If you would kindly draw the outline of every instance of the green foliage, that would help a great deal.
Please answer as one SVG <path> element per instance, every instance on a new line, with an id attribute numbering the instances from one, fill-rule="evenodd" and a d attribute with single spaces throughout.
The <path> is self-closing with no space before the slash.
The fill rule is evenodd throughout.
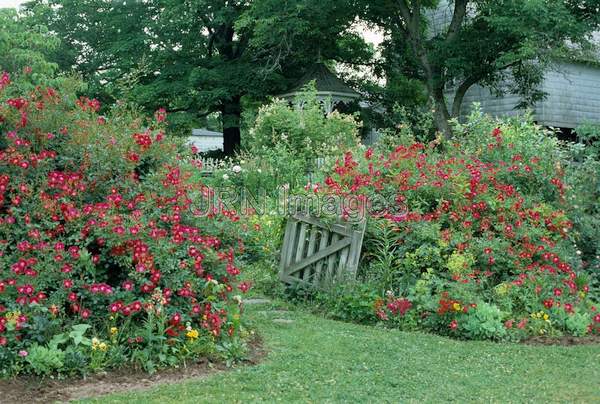
<path id="1" fill-rule="evenodd" d="M 579 143 L 571 145 L 568 150 L 568 163 L 566 167 L 567 182 L 569 186 L 569 206 L 570 216 L 574 223 L 574 240 L 583 259 L 587 265 L 586 269 L 596 290 L 600 290 L 600 239 L 600 128 L 596 125 L 586 124 L 576 129 Z"/>
<path id="2" fill-rule="evenodd" d="M 17 15 L 16 9 L 2 8 L 0 12 L 0 71 L 6 71 L 12 74 L 30 74 L 33 84 L 47 84 L 46 80 L 54 74 L 58 68 L 57 64 L 49 61 L 50 54 L 59 46 L 59 40 L 51 35 L 46 27 L 39 25 L 28 26 L 27 21 Z"/>
<path id="3" fill-rule="evenodd" d="M 338 285 L 333 285 L 325 292 L 317 293 L 314 299 L 316 306 L 334 318 L 342 320 L 366 324 L 374 324 L 378 319 L 374 316 L 375 304 L 380 295 L 373 286 L 372 284 L 358 282 Z"/>
<path id="4" fill-rule="evenodd" d="M 503 318 L 503 313 L 494 305 L 483 302 L 480 302 L 476 307 L 468 311 L 466 318 L 461 324 L 466 336 L 471 339 L 501 339 L 505 337 L 507 332 L 502 320 Z"/>
<path id="5" fill-rule="evenodd" d="M 589 324 L 589 320 L 588 316 L 584 313 L 575 313 L 572 315 L 567 317 L 565 321 L 566 328 L 569 332 L 571 334 L 578 337 L 586 335 L 588 331 Z"/>
<path id="6" fill-rule="evenodd" d="M 544 76 L 544 72 L 557 57 L 563 57 L 567 54 L 579 53 L 580 49 L 589 48 L 590 33 L 596 30 L 600 23 L 600 15 L 597 11 L 600 3 L 596 0 L 583 2 L 563 1 L 529 0 L 494 1 L 484 0 L 424 1 L 418 2 L 378 0 L 374 1 L 364 1 L 365 18 L 377 24 L 389 34 L 383 44 L 385 59 L 381 75 L 401 83 L 407 78 L 421 80 L 425 85 L 428 97 L 433 101 L 437 128 L 447 136 L 452 134 L 447 119 L 459 116 L 465 93 L 475 84 L 485 85 L 495 94 L 510 93 L 519 95 L 522 100 L 521 106 L 531 105 L 545 96 L 539 87 Z M 439 6 L 442 14 L 432 18 Z M 456 94 L 446 99 L 447 91 L 451 91 Z"/>
<path id="7" fill-rule="evenodd" d="M 326 115 L 313 88 L 308 87 L 295 101 L 296 106 L 291 106 L 283 100 L 278 100 L 260 109 L 254 125 L 244 145 L 253 158 L 266 163 L 268 172 L 262 174 L 275 176 L 275 183 L 280 185 L 289 184 L 292 190 L 307 183 L 307 175 L 318 172 L 318 159 L 326 160 L 339 155 L 346 149 L 354 147 L 358 144 L 359 124 L 354 117 L 335 112 Z"/>
<path id="8" fill-rule="evenodd" d="M 38 345 L 32 345 L 27 352 L 25 358 L 34 373 L 39 376 L 48 376 L 55 372 L 60 370 L 64 365 L 65 357 L 65 353 L 61 350 L 51 347 L 46 347 Z"/>
<path id="9" fill-rule="evenodd" d="M 600 159 L 600 125 L 591 123 L 584 123 L 579 126 L 574 130 L 577 135 L 578 142 L 584 145 L 584 154 L 587 156 L 591 156 L 597 159 Z"/>
<path id="10" fill-rule="evenodd" d="M 89 94 L 107 103 L 122 99 L 140 105 L 148 112 L 164 107 L 173 114 L 173 125 L 183 130 L 182 119 L 197 120 L 212 112 L 221 113 L 221 125 L 225 133 L 226 149 L 239 133 L 240 117 L 246 100 L 264 100 L 265 96 L 283 92 L 317 60 L 316 49 L 320 49 L 323 58 L 351 62 L 366 53 L 363 39 L 347 30 L 357 14 L 350 1 L 295 0 L 282 3 L 276 0 L 238 1 L 205 0 L 190 2 L 171 0 L 153 0 L 142 2 L 122 2 L 109 4 L 101 0 L 32 0 L 26 6 L 30 18 L 47 26 L 62 41 L 58 59 L 61 70 L 77 69 L 90 84 Z"/>

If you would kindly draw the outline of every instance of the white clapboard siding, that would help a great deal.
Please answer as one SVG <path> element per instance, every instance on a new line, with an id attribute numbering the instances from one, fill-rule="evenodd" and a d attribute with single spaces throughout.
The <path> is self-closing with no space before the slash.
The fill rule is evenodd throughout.
<path id="1" fill-rule="evenodd" d="M 561 62 L 554 68 L 546 72 L 541 88 L 547 95 L 546 99 L 537 103 L 532 109 L 534 118 L 538 123 L 548 126 L 564 128 L 574 128 L 583 123 L 590 122 L 600 123 L 600 68 L 582 63 Z M 461 113 L 463 119 L 472 109 L 474 103 L 479 103 L 483 112 L 495 116 L 512 116 L 525 113 L 523 110 L 516 110 L 515 107 L 520 101 L 519 97 L 513 94 L 507 94 L 497 97 L 481 86 L 473 86 L 465 96 Z M 450 101 L 453 93 L 448 93 Z"/>
<path id="2" fill-rule="evenodd" d="M 542 90 L 548 94 L 547 98 L 536 106 L 536 120 L 545 125 L 564 128 L 574 128 L 583 123 L 588 122 L 600 123 L 600 68 L 592 65 L 569 63 L 562 63 L 557 71 L 547 71 L 543 85 Z"/>
<path id="3" fill-rule="evenodd" d="M 589 122 L 600 123 L 600 67 L 584 63 L 570 62 L 557 62 L 553 69 L 547 71 L 541 88 L 547 95 L 546 99 L 536 104 L 532 109 L 534 119 L 543 125 L 564 128 L 574 128 L 583 123 Z M 514 109 L 520 103 L 520 98 L 513 94 L 506 94 L 500 97 L 496 97 L 487 89 L 480 86 L 473 86 L 466 94 L 462 105 L 461 118 L 469 114 L 472 109 L 473 103 L 479 103 L 483 112 L 497 117 L 521 115 L 526 111 Z M 436 9 L 428 11 L 426 15 L 430 22 L 428 32 L 430 36 L 444 34 L 452 18 L 454 1 L 441 0 Z M 454 91 L 446 92 L 449 103 L 451 105 Z M 596 33 L 593 40 L 600 45 L 600 33 Z M 469 10 L 467 15 L 471 15 L 474 10 Z"/>
<path id="4" fill-rule="evenodd" d="M 211 131 L 204 129 L 193 129 L 192 134 L 188 139 L 188 143 L 194 146 L 201 152 L 205 152 L 213 150 L 223 150 L 223 134 L 220 132 Z"/>

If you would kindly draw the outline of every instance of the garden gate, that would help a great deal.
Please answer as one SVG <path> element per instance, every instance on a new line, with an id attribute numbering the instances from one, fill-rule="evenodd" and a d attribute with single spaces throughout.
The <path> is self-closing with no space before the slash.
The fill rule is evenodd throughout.
<path id="1" fill-rule="evenodd" d="M 346 223 L 340 223 L 328 224 L 316 218 L 301 214 L 296 214 L 289 218 L 287 223 L 281 252 L 280 271 L 280 279 L 284 282 L 290 284 L 303 284 L 317 287 L 325 282 L 332 282 L 347 277 L 354 277 L 358 267 L 366 223 L 364 220 L 358 224 Z"/>

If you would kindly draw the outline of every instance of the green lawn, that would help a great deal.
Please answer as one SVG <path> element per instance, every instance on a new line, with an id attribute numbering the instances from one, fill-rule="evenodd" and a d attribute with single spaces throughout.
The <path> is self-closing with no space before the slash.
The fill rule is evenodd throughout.
<path id="1" fill-rule="evenodd" d="M 216 374 L 204 380 L 159 387 L 151 391 L 115 395 L 88 402 L 166 403 L 229 402 L 414 402 L 466 401 L 487 402 L 600 402 L 600 346 L 574 347 L 535 347 L 512 344 L 498 344 L 483 342 L 461 342 L 424 334 L 401 332 L 338 322 L 297 311 L 275 315 L 263 312 L 266 306 L 255 306 L 247 313 L 264 338 L 269 355 L 260 365 L 240 368 L 224 373 Z M 292 324 L 276 324 L 271 321 L 273 317 L 294 319 Z"/>

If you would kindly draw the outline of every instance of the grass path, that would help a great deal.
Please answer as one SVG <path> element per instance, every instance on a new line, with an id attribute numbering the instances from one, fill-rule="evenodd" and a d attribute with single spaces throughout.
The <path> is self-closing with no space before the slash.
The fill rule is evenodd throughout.
<path id="1" fill-rule="evenodd" d="M 255 326 L 263 335 L 269 354 L 262 364 L 251 367 L 242 367 L 201 380 L 160 387 L 153 390 L 104 397 L 87 402 L 108 403 L 176 403 L 287 402 L 443 402 L 600 402 L 600 346 L 556 347 L 535 347 L 512 344 L 498 344 L 483 342 L 461 342 L 424 334 L 395 331 L 331 321 L 307 313 L 295 311 L 273 314 L 266 311 L 265 305 L 249 308 L 248 314 Z M 295 321 L 288 324 L 274 323 L 271 318 L 288 318 Z"/>

